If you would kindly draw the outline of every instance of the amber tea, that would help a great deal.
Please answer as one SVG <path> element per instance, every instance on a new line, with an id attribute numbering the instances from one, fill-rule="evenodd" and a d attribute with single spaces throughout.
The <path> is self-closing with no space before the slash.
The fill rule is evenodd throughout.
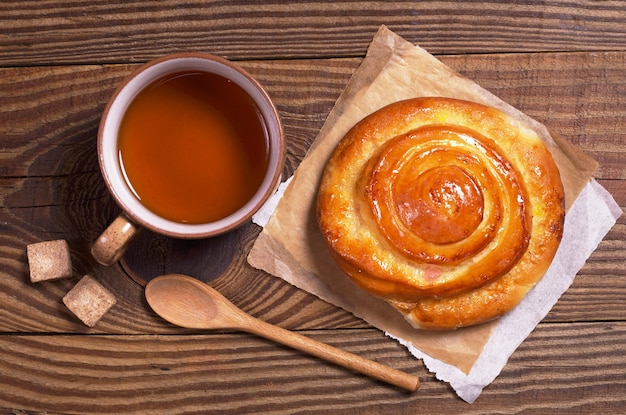
<path id="1" fill-rule="evenodd" d="M 184 72 L 170 75 L 153 83 L 140 92 L 131 103 L 121 122 L 118 141 L 118 154 L 127 183 L 143 205 L 161 217 L 175 222 L 195 224 L 213 222 L 234 213 L 251 198 L 260 186 L 266 172 L 268 153 L 265 122 L 256 105 L 243 89 L 233 82 L 216 74 L 200 72 Z"/>

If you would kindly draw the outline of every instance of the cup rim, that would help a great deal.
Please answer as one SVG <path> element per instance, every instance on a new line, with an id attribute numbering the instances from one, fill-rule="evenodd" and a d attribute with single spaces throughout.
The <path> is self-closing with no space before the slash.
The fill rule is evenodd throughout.
<path id="1" fill-rule="evenodd" d="M 100 169 L 108 190 L 118 205 L 131 220 L 141 226 L 167 236 L 188 239 L 204 238 L 224 233 L 239 227 L 254 215 L 274 192 L 279 183 L 284 163 L 285 143 L 282 125 L 277 109 L 265 90 L 255 78 L 237 64 L 228 60 L 211 54 L 182 52 L 167 55 L 150 61 L 137 68 L 126 77 L 116 89 L 106 105 L 99 124 L 97 146 Z M 125 110 L 139 92 L 154 81 L 167 75 L 186 70 L 196 70 L 216 73 L 230 79 L 244 89 L 252 98 L 263 115 L 269 137 L 267 174 L 257 191 L 247 203 L 235 212 L 224 218 L 204 224 L 191 224 L 176 222 L 159 216 L 142 205 L 126 183 L 117 155 L 117 130 Z"/>

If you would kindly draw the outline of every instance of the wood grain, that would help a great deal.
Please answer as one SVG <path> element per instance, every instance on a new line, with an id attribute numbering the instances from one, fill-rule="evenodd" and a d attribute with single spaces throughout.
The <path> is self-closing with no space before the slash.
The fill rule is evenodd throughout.
<path id="1" fill-rule="evenodd" d="M 489 1 L 435 1 L 423 2 L 391 1 L 387 2 L 326 0 L 308 3 L 284 1 L 257 3 L 190 0 L 182 1 L 71 1 L 51 0 L 28 3 L 27 7 L 19 0 L 0 2 L 0 66 L 29 65 L 123 63 L 145 61 L 172 51 L 197 51 L 210 52 L 237 60 L 363 56 L 372 37 L 380 25 L 384 24 L 411 42 L 420 44 L 435 54 L 611 50 L 623 50 L 626 40 L 626 5 L 619 1 L 552 1 L 530 0 L 511 2 Z"/>
<path id="2" fill-rule="evenodd" d="M 542 324 L 516 351 L 498 378 L 486 388 L 480 399 L 471 406 L 457 398 L 441 399 L 448 392 L 415 360 L 407 358 L 405 349 L 373 329 L 305 331 L 307 336 L 418 376 L 422 382 L 421 389 L 411 394 L 262 339 L 242 334 L 152 335 L 115 336 L 17 335 L 0 335 L 0 349 L 3 357 L 0 361 L 0 408 L 20 408 L 38 413 L 91 413 L 160 414 L 205 413 L 246 414 L 250 413 L 283 414 L 296 412 L 346 414 L 374 414 L 383 410 L 399 414 L 430 413 L 453 413 L 478 414 L 491 412 L 525 414 L 621 413 L 626 403 L 626 356 L 622 346 L 626 340 L 626 325 L 622 323 L 591 323 L 571 325 Z"/>

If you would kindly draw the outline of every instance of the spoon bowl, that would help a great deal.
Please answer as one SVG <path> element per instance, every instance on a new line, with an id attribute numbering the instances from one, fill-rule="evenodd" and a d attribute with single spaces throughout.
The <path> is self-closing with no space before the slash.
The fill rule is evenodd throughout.
<path id="1" fill-rule="evenodd" d="M 146 299 L 153 310 L 166 321 L 181 327 L 193 329 L 242 329 L 241 320 L 243 312 L 232 304 L 218 292 L 204 283 L 193 278 L 178 274 L 170 274 L 155 278 L 148 283 L 145 291 Z"/>
<path id="2" fill-rule="evenodd" d="M 154 278 L 146 286 L 145 294 L 150 307 L 165 320 L 177 326 L 193 329 L 232 329 L 255 334 L 350 369 L 402 388 L 409 391 L 415 391 L 419 386 L 419 379 L 411 375 L 319 342 L 254 318 L 238 308 L 218 292 L 206 284 L 191 277 L 179 274 L 169 274 Z"/>

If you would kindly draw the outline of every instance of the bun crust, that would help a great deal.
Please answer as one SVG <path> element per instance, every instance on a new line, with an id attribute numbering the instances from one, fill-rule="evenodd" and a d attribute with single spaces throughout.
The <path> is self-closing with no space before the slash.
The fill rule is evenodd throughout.
<path id="1" fill-rule="evenodd" d="M 319 226 L 330 253 L 346 274 L 365 290 L 388 301 L 417 328 L 450 329 L 481 323 L 500 316 L 513 308 L 542 277 L 551 263 L 561 239 L 564 219 L 563 190 L 558 169 L 544 143 L 533 130 L 499 110 L 471 102 L 445 98 L 417 98 L 392 104 L 368 116 L 352 128 L 340 142 L 326 165 L 318 195 L 317 217 Z"/>

